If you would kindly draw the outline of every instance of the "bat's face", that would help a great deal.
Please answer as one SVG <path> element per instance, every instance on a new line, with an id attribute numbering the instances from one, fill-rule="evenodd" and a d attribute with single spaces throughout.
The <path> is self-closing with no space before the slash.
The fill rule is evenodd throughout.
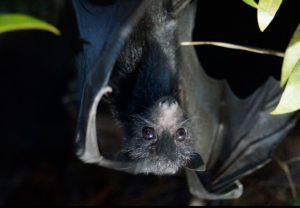
<path id="1" fill-rule="evenodd" d="M 185 114 L 174 97 L 163 97 L 156 102 L 153 107 L 149 109 L 143 115 L 133 116 L 133 129 L 127 129 L 128 132 L 124 134 L 128 136 L 125 149 L 129 160 L 137 162 L 136 171 L 140 173 L 151 173 L 159 175 L 166 174 L 173 174 L 177 172 L 179 168 L 188 165 L 194 154 L 192 148 L 192 140 L 189 126 L 189 122 L 184 115 Z"/>

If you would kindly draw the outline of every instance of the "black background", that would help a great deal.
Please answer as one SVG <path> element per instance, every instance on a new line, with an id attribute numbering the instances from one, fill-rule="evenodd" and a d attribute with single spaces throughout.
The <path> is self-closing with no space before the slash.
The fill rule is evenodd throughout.
<path id="1" fill-rule="evenodd" d="M 65 96 L 76 95 L 77 88 L 73 86 L 76 75 L 72 62 L 78 46 L 74 17 L 67 2 L 67 7 L 58 25 L 63 35 L 58 37 L 46 32 L 36 31 L 11 32 L 0 36 L 0 94 L 1 98 L 0 119 L 0 169 L 0 204 L 125 204 L 129 205 L 136 204 L 176 205 L 189 203 L 190 197 L 185 179 L 182 175 L 166 177 L 146 176 L 133 176 L 91 165 L 84 164 L 77 159 L 74 153 L 73 142 L 76 123 L 78 99 L 66 104 L 63 101 Z M 199 0 L 194 40 L 202 40 L 221 41 L 277 50 L 284 51 L 293 33 L 300 21 L 299 9 L 300 1 L 284 1 L 275 18 L 265 32 L 260 32 L 257 24 L 256 10 L 239 0 L 233 1 Z M 270 76 L 279 77 L 282 62 L 281 58 L 255 54 L 210 46 L 196 46 L 199 58 L 208 75 L 218 79 L 227 79 L 234 92 L 240 97 L 245 97 L 251 93 Z"/>

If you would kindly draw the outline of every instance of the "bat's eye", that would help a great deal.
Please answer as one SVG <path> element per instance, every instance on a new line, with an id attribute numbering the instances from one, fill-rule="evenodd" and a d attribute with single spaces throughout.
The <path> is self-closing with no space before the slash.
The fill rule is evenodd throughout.
<path id="1" fill-rule="evenodd" d="M 144 139 L 149 140 L 155 139 L 156 137 L 155 131 L 154 128 L 150 127 L 144 127 L 142 130 L 142 132 Z"/>
<path id="2" fill-rule="evenodd" d="M 179 128 L 176 132 L 176 137 L 175 135 L 176 139 L 176 140 L 181 141 L 185 140 L 187 135 L 187 133 L 185 129 L 183 128 Z"/>

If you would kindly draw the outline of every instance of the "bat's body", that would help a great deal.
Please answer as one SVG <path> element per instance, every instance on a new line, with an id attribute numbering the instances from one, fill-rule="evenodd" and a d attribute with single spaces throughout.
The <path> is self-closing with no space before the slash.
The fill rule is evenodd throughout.
<path id="1" fill-rule="evenodd" d="M 210 199 L 228 199 L 240 197 L 243 189 L 238 180 L 266 164 L 270 159 L 273 151 L 295 123 L 298 114 L 274 116 L 270 114 L 278 102 L 282 91 L 277 80 L 270 78 L 250 95 L 244 99 L 237 98 L 224 80 L 216 80 L 206 76 L 193 47 L 179 47 L 179 41 L 191 41 L 195 18 L 197 1 L 187 0 L 133 0 L 99 1 L 73 0 L 81 38 L 87 41 L 77 59 L 79 74 L 83 88 L 76 142 L 78 156 L 85 162 L 96 163 L 102 166 L 134 173 L 175 174 L 180 167 L 189 167 L 186 172 L 191 193 L 201 198 Z M 111 90 L 112 86 L 112 93 L 105 99 L 112 107 L 114 117 L 120 122 L 123 129 L 124 144 L 117 161 L 107 160 L 97 148 L 102 135 L 97 136 L 96 125 L 96 115 L 98 104 L 104 94 Z M 207 169 L 203 172 L 198 172 L 203 164 L 202 159 Z"/>
<path id="2" fill-rule="evenodd" d="M 122 126 L 124 134 L 124 147 L 118 159 L 124 161 L 133 161 L 138 163 L 136 170 L 141 173 L 168 174 L 175 174 L 180 167 L 187 165 L 192 158 L 193 153 L 191 144 L 192 140 L 190 131 L 189 122 L 181 106 L 178 96 L 179 75 L 178 71 L 180 67 L 179 63 L 178 54 L 177 25 L 175 20 L 167 13 L 162 16 L 162 12 L 154 13 L 151 11 L 166 10 L 166 5 L 161 5 L 164 1 L 160 1 L 148 11 L 146 15 L 136 27 L 135 31 L 126 42 L 124 49 L 121 53 L 112 73 L 109 84 L 113 88 L 113 93 L 104 100 L 109 103 L 112 108 L 113 114 Z"/>

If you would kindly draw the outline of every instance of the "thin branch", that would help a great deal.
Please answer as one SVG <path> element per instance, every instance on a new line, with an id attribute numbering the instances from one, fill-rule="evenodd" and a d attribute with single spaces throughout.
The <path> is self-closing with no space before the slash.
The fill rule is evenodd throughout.
<path id="1" fill-rule="evenodd" d="M 275 156 L 273 156 L 273 158 L 284 172 L 286 176 L 291 190 L 292 196 L 295 199 L 297 196 L 298 195 L 297 192 L 294 181 L 293 180 L 290 170 L 290 169 L 287 164 L 288 163 L 286 163 L 277 157 Z"/>
<path id="2" fill-rule="evenodd" d="M 287 160 L 284 162 L 288 164 L 296 162 L 300 162 L 300 157 L 296 157 L 292 158 L 288 160 Z"/>
<path id="3" fill-rule="evenodd" d="M 180 45 L 183 46 L 189 46 L 206 45 L 210 45 L 227 48 L 237 50 L 241 50 L 256 53 L 262 54 L 275 56 L 280 57 L 284 57 L 284 52 L 266 49 L 259 48 L 246 46 L 229 43 L 224 42 L 206 41 L 196 41 L 192 42 L 181 42 Z"/>

